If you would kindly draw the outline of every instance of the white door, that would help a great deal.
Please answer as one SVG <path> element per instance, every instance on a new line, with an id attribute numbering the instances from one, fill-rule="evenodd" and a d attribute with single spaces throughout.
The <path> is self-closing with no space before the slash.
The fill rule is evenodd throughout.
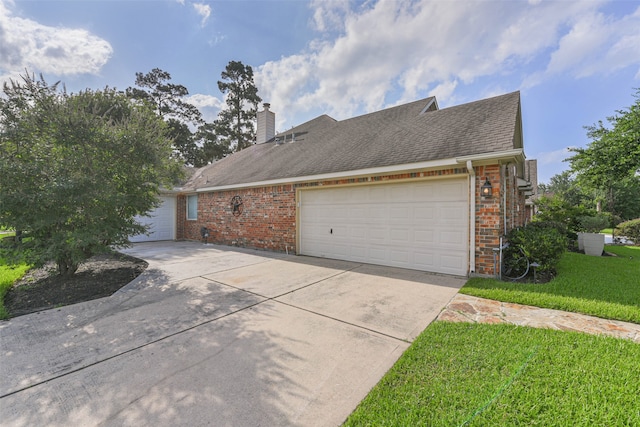
<path id="1" fill-rule="evenodd" d="M 391 184 L 357 186 L 302 190 L 299 194 L 300 208 L 300 254 L 339 259 L 465 276 L 468 271 L 468 190 L 466 178 Z"/>
<path id="2" fill-rule="evenodd" d="M 149 216 L 139 216 L 135 219 L 141 224 L 149 226 L 150 235 L 143 234 L 129 237 L 131 242 L 145 242 L 150 241 L 175 240 L 176 214 L 176 197 L 166 196 L 160 196 L 161 202 L 160 206 L 149 213 Z"/>

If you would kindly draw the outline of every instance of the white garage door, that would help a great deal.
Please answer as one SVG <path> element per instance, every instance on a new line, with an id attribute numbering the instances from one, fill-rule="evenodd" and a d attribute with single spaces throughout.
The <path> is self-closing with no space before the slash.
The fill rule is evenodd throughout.
<path id="1" fill-rule="evenodd" d="M 161 206 L 150 212 L 149 216 L 140 216 L 135 219 L 142 225 L 149 225 L 150 235 L 138 235 L 130 237 L 130 242 L 145 242 L 150 241 L 175 240 L 176 214 L 176 198 L 168 196 L 161 196 Z"/>
<path id="2" fill-rule="evenodd" d="M 388 184 L 304 190 L 300 192 L 300 254 L 392 266 L 466 276 L 468 268 L 468 219 L 467 178 L 396 184 Z"/>

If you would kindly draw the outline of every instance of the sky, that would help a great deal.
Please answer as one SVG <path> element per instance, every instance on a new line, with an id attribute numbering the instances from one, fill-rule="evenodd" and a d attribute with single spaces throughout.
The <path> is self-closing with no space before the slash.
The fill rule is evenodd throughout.
<path id="1" fill-rule="evenodd" d="M 199 107 L 208 121 L 214 120 L 225 101 L 216 84 L 230 60 L 252 66 L 259 96 L 276 112 L 276 130 L 283 131 L 325 113 L 340 120 L 435 95 L 440 109 L 515 91 L 521 92 L 525 157 L 538 160 L 539 182 L 548 183 L 551 177 L 568 169 L 569 147 L 585 147 L 590 141 L 584 129 L 632 105 L 640 80 L 640 0 L 565 0 L 369 0 L 363 1 L 321 0 L 0 0 L 0 82 L 18 78 L 26 72 L 43 75 L 48 83 L 63 82 L 69 92 L 110 87 L 123 90 L 135 84 L 135 74 L 158 68 L 170 73 L 172 83 L 184 85 L 189 91 L 188 101 Z"/>

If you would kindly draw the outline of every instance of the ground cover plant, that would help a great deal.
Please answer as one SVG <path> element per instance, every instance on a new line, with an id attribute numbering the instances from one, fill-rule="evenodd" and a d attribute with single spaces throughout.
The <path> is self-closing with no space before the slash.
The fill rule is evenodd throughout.
<path id="1" fill-rule="evenodd" d="M 345 426 L 474 426 L 518 425 L 570 426 L 623 426 L 640 425 L 640 407 L 637 400 L 640 395 L 640 345 L 630 341 L 578 333 L 504 325 L 453 323 L 438 321 L 429 326 L 415 341 L 345 422 Z"/>
<path id="2" fill-rule="evenodd" d="M 610 256 L 596 257 L 570 252 L 565 253 L 558 264 L 557 275 L 552 281 L 543 284 L 529 283 L 513 283 L 483 278 L 471 278 L 460 291 L 460 293 L 496 300 L 581 313 L 611 319 L 640 323 L 640 250 L 639 246 L 619 246 L 611 245 L 605 247 L 605 251 L 618 256 Z"/>
<path id="3" fill-rule="evenodd" d="M 9 314 L 4 304 L 4 298 L 6 294 L 15 282 L 25 274 L 28 269 L 27 264 L 9 265 L 5 259 L 0 258 L 0 320 L 8 318 Z M 0 227 L 1 234 L 0 235 L 0 240 L 4 238 L 13 238 L 16 234 L 13 232 L 6 231 L 4 227 Z"/>
<path id="4" fill-rule="evenodd" d="M 13 265 L 7 265 L 4 260 L 0 260 L 0 319 L 5 319 L 9 317 L 9 314 L 4 303 L 4 298 L 6 294 L 12 286 L 14 282 L 23 276 L 29 268 L 27 264 Z"/>

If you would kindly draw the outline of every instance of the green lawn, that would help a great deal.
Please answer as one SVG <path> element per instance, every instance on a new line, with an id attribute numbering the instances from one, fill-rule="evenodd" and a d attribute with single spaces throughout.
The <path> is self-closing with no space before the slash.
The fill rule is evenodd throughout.
<path id="1" fill-rule="evenodd" d="M 462 289 L 460 293 L 496 300 L 582 313 L 612 319 L 640 323 L 640 246 L 616 246 L 606 246 L 605 251 L 617 254 L 617 257 L 596 257 L 568 252 L 564 255 L 558 267 L 558 276 L 547 284 L 527 284 L 503 282 L 491 279 L 477 278 L 470 279 Z"/>
<path id="2" fill-rule="evenodd" d="M 431 324 L 416 340 L 345 422 L 346 426 L 640 426 L 640 345 L 631 341 L 578 333 L 504 325 L 453 323 L 439 321 Z M 640 247 L 607 246 L 606 251 L 616 253 L 619 257 L 593 257 L 567 252 L 561 260 L 557 278 L 546 284 L 516 284 L 487 279 L 470 279 L 462 289 L 462 293 L 498 300 L 584 313 L 640 323 Z"/>
<path id="3" fill-rule="evenodd" d="M 7 319 L 9 315 L 4 306 L 4 297 L 15 281 L 22 277 L 25 274 L 29 267 L 23 264 L 14 266 L 7 265 L 5 261 L 0 258 L 0 320 Z M 12 232 L 0 234 L 0 239 L 13 236 L 16 234 Z"/>
<path id="4" fill-rule="evenodd" d="M 513 326 L 435 322 L 424 331 L 345 422 L 345 426 L 640 426 L 640 380 L 640 345 L 624 340 L 573 333 Z"/>
<path id="5" fill-rule="evenodd" d="M 0 262 L 0 320 L 5 319 L 9 317 L 4 305 L 4 297 L 15 281 L 23 276 L 28 269 L 28 265 L 8 266 L 3 264 L 1 259 Z"/>

